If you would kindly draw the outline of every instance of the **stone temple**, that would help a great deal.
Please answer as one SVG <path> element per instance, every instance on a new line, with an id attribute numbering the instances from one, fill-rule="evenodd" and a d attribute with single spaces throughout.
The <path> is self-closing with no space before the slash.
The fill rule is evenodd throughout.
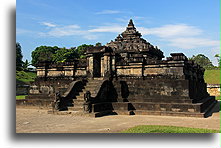
<path id="1" fill-rule="evenodd" d="M 30 87 L 30 93 L 24 101 L 16 102 L 21 105 L 28 105 L 50 107 L 57 103 L 57 109 L 52 113 L 76 113 L 89 114 L 93 116 L 99 116 L 111 114 L 137 115 L 161 115 L 182 116 L 207 117 L 210 111 L 216 103 L 215 98 L 207 93 L 206 84 L 204 80 L 204 69 L 186 57 L 183 53 L 170 53 L 171 57 L 167 57 L 165 61 L 163 52 L 156 46 L 154 46 L 140 36 L 143 36 L 136 29 L 131 19 L 125 31 L 117 36 L 116 39 L 108 43 L 104 46 L 100 46 L 89 48 L 85 51 L 86 59 L 77 59 L 73 62 L 69 62 L 57 64 L 49 63 L 40 63 L 37 67 L 37 77 Z M 57 101 L 53 100 L 57 97 Z"/>

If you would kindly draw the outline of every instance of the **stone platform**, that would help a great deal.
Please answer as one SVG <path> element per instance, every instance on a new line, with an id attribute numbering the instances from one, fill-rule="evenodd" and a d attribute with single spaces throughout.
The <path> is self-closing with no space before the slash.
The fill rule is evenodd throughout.
<path id="1" fill-rule="evenodd" d="M 108 114 L 146 115 L 161 115 L 184 116 L 207 117 L 208 113 L 217 102 L 214 97 L 209 95 L 207 91 L 207 85 L 204 80 L 204 73 L 205 69 L 193 61 L 188 59 L 183 53 L 172 53 L 165 60 L 163 53 L 158 47 L 151 44 L 143 38 L 134 25 L 131 19 L 125 31 L 120 34 L 104 46 L 94 46 L 87 49 L 84 53 L 85 58 L 79 59 L 74 59 L 70 62 L 58 63 L 52 61 L 36 64 L 37 74 L 37 79 L 31 84 L 30 93 L 26 100 L 17 101 L 21 104 L 38 105 L 54 104 L 54 109 L 62 112 L 52 112 L 58 114 L 70 114 L 86 113 L 96 117 Z"/>

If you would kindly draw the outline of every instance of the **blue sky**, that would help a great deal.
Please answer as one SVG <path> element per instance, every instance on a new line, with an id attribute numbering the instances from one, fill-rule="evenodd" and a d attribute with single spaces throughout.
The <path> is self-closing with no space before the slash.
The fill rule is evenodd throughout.
<path id="1" fill-rule="evenodd" d="M 219 0 L 135 0 L 137 1 L 129 0 L 17 0 L 16 7 L 16 41 L 21 44 L 23 53 L 23 60 L 27 59 L 31 61 L 31 52 L 37 47 L 43 45 L 65 47 L 75 47 L 84 44 L 94 44 L 98 42 L 105 44 L 114 39 L 120 33 L 124 31 L 130 18 L 132 18 L 137 29 L 142 34 L 144 38 L 152 44 L 159 47 L 163 51 L 165 56 L 168 57 L 171 52 L 183 52 L 186 56 L 190 57 L 197 54 L 204 54 L 210 58 L 215 65 L 217 63 L 214 57 L 215 54 L 219 53 L 220 37 L 219 38 L 220 14 L 219 9 L 220 5 Z"/>

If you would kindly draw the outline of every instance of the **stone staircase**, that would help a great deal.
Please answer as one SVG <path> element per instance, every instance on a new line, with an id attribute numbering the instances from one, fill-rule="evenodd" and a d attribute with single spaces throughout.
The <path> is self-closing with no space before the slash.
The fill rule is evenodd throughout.
<path id="1" fill-rule="evenodd" d="M 143 86 L 136 87 L 128 85 L 130 90 L 129 94 L 130 94 L 127 98 L 123 98 L 124 94 L 120 91 L 126 87 L 118 85 L 120 83 L 115 83 L 114 88 L 118 95 L 118 97 L 116 101 L 111 100 L 105 101 L 100 100 L 92 104 L 92 112 L 88 114 L 85 114 L 83 109 L 84 99 L 84 94 L 89 90 L 92 98 L 99 98 L 97 96 L 102 84 L 105 84 L 103 79 L 96 78 L 88 80 L 84 87 L 77 91 L 74 96 L 72 104 L 68 106 L 68 111 L 59 111 L 54 114 L 63 114 L 84 115 L 94 117 L 98 117 L 106 115 L 164 115 L 175 116 L 198 117 L 208 117 L 212 108 L 217 104 L 214 97 L 208 97 L 204 99 L 197 103 L 194 103 L 193 100 L 186 96 L 182 96 L 176 95 L 172 96 L 160 95 L 145 95 L 146 91 L 135 93 L 133 92 L 139 91 L 137 89 L 142 89 Z M 113 94 L 112 93 L 111 89 L 107 89 Z"/>
<path id="2" fill-rule="evenodd" d="M 88 91 L 90 91 L 91 95 L 91 97 L 96 97 L 96 96 L 103 81 L 103 79 L 99 78 L 94 78 L 93 80 L 89 80 L 82 91 L 78 93 L 80 94 L 76 95 L 76 97 L 77 98 L 73 99 L 73 106 L 69 106 L 68 109 L 68 111 L 74 111 L 83 112 L 84 96 L 84 94 Z"/>

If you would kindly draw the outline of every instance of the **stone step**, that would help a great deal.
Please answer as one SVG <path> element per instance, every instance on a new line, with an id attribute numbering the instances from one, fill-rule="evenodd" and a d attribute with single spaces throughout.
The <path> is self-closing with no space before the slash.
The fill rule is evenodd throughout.
<path id="1" fill-rule="evenodd" d="M 169 103 L 171 104 L 166 103 L 162 103 L 144 102 L 104 102 L 106 103 L 101 103 L 93 104 L 92 106 L 94 110 L 94 112 L 97 112 L 105 110 L 127 110 L 125 111 L 132 110 L 141 110 L 158 111 L 164 111 L 181 112 L 196 112 L 200 113 L 201 112 L 201 108 L 199 107 L 203 104 L 201 103 L 194 104 L 182 103 L 184 104 L 176 103 Z"/>
<path id="2" fill-rule="evenodd" d="M 94 89 L 99 89 L 98 85 L 90 85 L 86 87 L 85 86 L 85 90 Z"/>
<path id="3" fill-rule="evenodd" d="M 82 107 L 78 106 L 74 107 L 68 107 L 68 111 L 83 111 L 83 105 Z"/>
<path id="4" fill-rule="evenodd" d="M 89 80 L 87 84 L 90 83 L 100 83 L 104 81 L 102 80 Z"/>
<path id="5" fill-rule="evenodd" d="M 178 112 L 162 111 L 152 111 L 136 110 L 126 111 L 118 110 L 114 110 L 112 111 L 118 115 L 153 115 L 168 116 L 175 116 L 190 117 L 197 117 L 202 118 L 204 117 L 204 113 L 198 113 L 182 112 Z"/>
<path id="6" fill-rule="evenodd" d="M 84 95 L 80 96 L 77 96 L 76 99 L 72 99 L 75 100 L 84 100 Z"/>
<path id="7" fill-rule="evenodd" d="M 92 79 L 95 80 L 101 80 L 99 81 L 103 80 L 103 77 L 96 77 Z"/>
<path id="8" fill-rule="evenodd" d="M 172 99 L 182 100 L 180 99 L 186 100 L 184 99 L 189 100 L 191 99 L 189 97 L 181 96 L 172 96 L 158 95 L 154 95 L 140 94 L 142 93 L 136 94 L 132 94 L 131 91 L 128 97 L 128 99 L 163 99 L 164 100 L 169 99 L 174 100 Z"/>
<path id="9" fill-rule="evenodd" d="M 72 107 L 77 108 L 83 108 L 83 104 L 74 104 L 74 106 Z"/>
<path id="10" fill-rule="evenodd" d="M 97 92 L 93 91 L 89 93 L 91 93 L 91 96 L 96 96 Z M 79 96 L 85 96 L 83 95 L 87 92 L 81 92 L 80 91 Z"/>
<path id="11" fill-rule="evenodd" d="M 164 103 L 192 103 L 192 100 L 190 99 L 152 99 L 138 98 L 129 98 L 127 99 L 121 98 L 116 99 L 119 101 L 117 102 L 149 102 Z"/>
<path id="12" fill-rule="evenodd" d="M 77 101 L 73 102 L 74 106 L 81 105 L 82 107 L 84 103 L 83 99 L 82 101 Z"/>
<path id="13" fill-rule="evenodd" d="M 84 87 L 91 86 L 96 86 L 102 83 L 103 82 L 88 82 L 86 86 Z"/>
<path id="14" fill-rule="evenodd" d="M 90 88 L 92 89 L 87 89 L 83 90 L 83 93 L 87 93 L 85 92 L 90 91 L 92 93 L 97 92 L 97 89 L 93 88 L 94 89 Z"/>
<path id="15" fill-rule="evenodd" d="M 81 103 L 79 102 L 83 103 L 84 101 L 85 100 L 73 99 L 74 104 L 75 103 L 79 103 L 77 102 Z"/>

